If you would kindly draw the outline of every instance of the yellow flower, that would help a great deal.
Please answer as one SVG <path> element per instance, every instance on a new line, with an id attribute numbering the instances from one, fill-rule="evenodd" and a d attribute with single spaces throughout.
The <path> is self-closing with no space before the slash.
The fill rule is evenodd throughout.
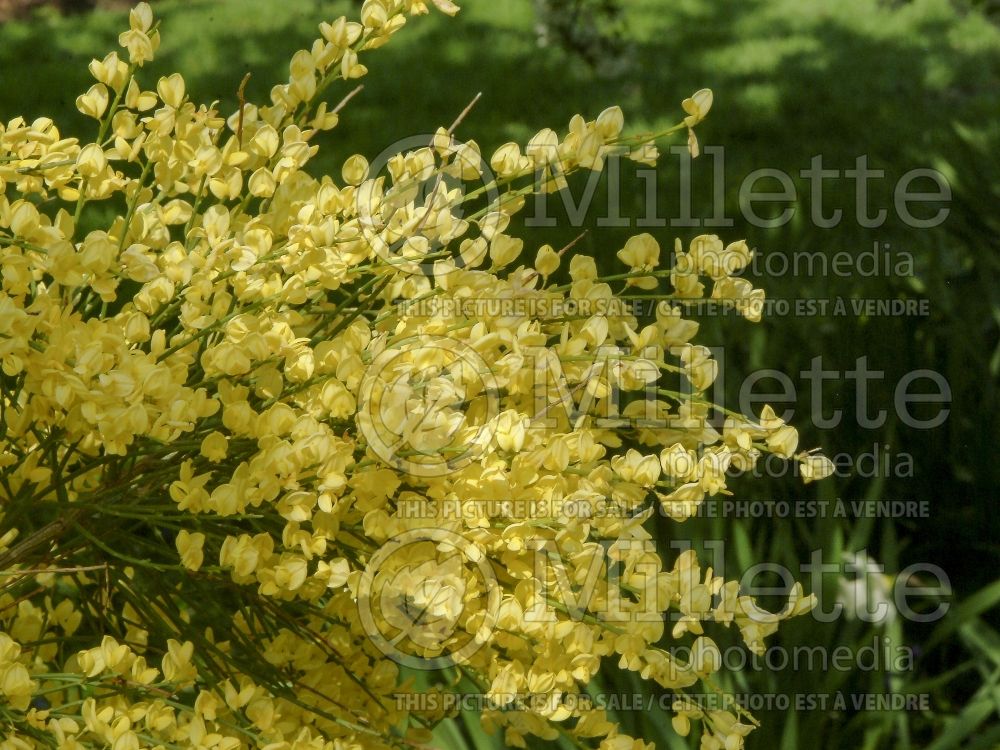
<path id="1" fill-rule="evenodd" d="M 115 91 L 119 91 L 126 82 L 128 74 L 128 65 L 120 60 L 117 52 L 111 52 L 101 60 L 93 59 L 89 65 L 89 70 L 94 78 L 100 83 Z"/>
<path id="2" fill-rule="evenodd" d="M 680 443 L 676 443 L 668 448 L 663 449 L 660 455 L 660 462 L 664 473 L 671 477 L 683 480 L 694 478 L 696 472 L 697 460 L 694 451 L 685 449 Z"/>
<path id="3" fill-rule="evenodd" d="M 497 177 L 506 178 L 524 173 L 531 165 L 531 159 L 521 153 L 519 144 L 511 142 L 503 145 L 495 151 L 490 160 L 490 165 Z"/>
<path id="4" fill-rule="evenodd" d="M 632 237 L 627 241 L 623 249 L 617 253 L 618 258 L 631 268 L 649 269 L 658 266 L 660 248 L 658 243 L 653 236 L 647 233 L 643 233 Z"/>
<path id="5" fill-rule="evenodd" d="M 820 480 L 832 475 L 835 471 L 835 467 L 832 461 L 828 458 L 824 456 L 815 454 L 799 454 L 798 458 L 800 470 L 804 483 Z"/>
<path id="6" fill-rule="evenodd" d="M 601 112 L 596 121 L 596 128 L 605 142 L 614 140 L 619 137 L 624 127 L 624 118 L 620 107 L 616 106 L 612 106 Z"/>
<path id="7" fill-rule="evenodd" d="M 702 391 L 708 388 L 716 379 L 718 372 L 718 363 L 712 358 L 710 350 L 706 347 L 697 345 L 685 344 L 680 347 L 680 358 L 684 367 L 684 373 L 697 391 Z"/>
<path id="8" fill-rule="evenodd" d="M 347 157 L 338 176 L 323 175 L 310 163 L 353 95 L 330 109 L 319 93 L 366 72 L 367 56 L 429 6 L 422 0 L 365 0 L 358 20 L 326 22 L 264 101 L 250 102 L 238 86 L 239 108 L 192 102 L 180 73 L 143 83 L 141 68 L 159 48 L 159 28 L 147 3 L 136 6 L 119 41 L 129 51 L 89 63 L 94 82 L 76 101 L 80 112 L 99 121 L 97 138 L 66 137 L 50 118 L 13 119 L 0 127 L 0 359 L 5 375 L 0 463 L 17 528 L 0 528 L 0 548 L 26 579 L 13 585 L 0 639 L 0 697 L 14 708 L 12 740 L 71 749 L 97 743 L 121 750 L 149 746 L 381 747 L 404 722 L 410 743 L 427 744 L 444 708 L 404 710 L 388 702 L 408 674 L 398 663 L 463 665 L 502 706 L 529 692 L 538 700 L 515 711 L 485 711 L 482 724 L 516 746 L 558 737 L 559 723 L 610 750 L 647 750 L 604 715 L 565 698 L 585 691 L 607 658 L 668 690 L 690 689 L 724 665 L 707 629 L 734 626 L 757 654 L 784 618 L 804 614 L 816 600 L 795 587 L 783 612 L 769 616 L 689 551 L 666 561 L 645 523 L 658 508 L 678 523 L 696 514 L 704 498 L 726 492 L 727 469 L 752 467 L 764 450 L 799 461 L 806 482 L 832 472 L 828 459 L 797 451 L 797 431 L 765 407 L 759 420 L 730 415 L 719 434 L 706 395 L 719 369 L 680 302 L 659 305 L 652 323 L 618 298 L 630 287 L 658 288 L 661 239 L 648 233 L 630 237 L 617 256 L 623 267 L 602 278 L 595 258 L 571 253 L 567 283 L 550 283 L 565 254 L 545 244 L 527 261 L 518 228 L 533 196 L 565 187 L 570 173 L 601 168 L 612 153 L 653 164 L 659 152 L 649 135 L 629 136 L 618 106 L 496 149 L 486 170 L 479 145 L 443 127 L 375 169 L 362 154 Z M 749 320 L 760 316 L 764 293 L 735 275 L 753 258 L 747 243 L 701 234 L 685 246 L 677 239 L 670 297 L 711 297 L 734 302 Z M 53 528 L 32 509 L 38 504 L 103 508 L 109 522 L 88 531 L 83 521 L 56 530 L 58 550 L 86 550 L 86 565 L 37 569 L 36 550 L 16 543 Z M 748 729 L 728 713 L 677 709 L 674 724 L 685 734 L 701 718 L 705 748 L 739 748 Z M 336 725 L 276 689 L 292 694 L 317 684 L 336 700 Z M 686 99 L 678 132 L 696 125 L 712 107 L 711 91 Z M 689 664 L 671 657 L 669 647 L 689 633 L 697 635 Z M 182 597 L 225 590 L 207 609 Z M 40 684 L 52 711 L 30 706 Z M 434 0 L 446 14 L 458 10 L 449 0 Z M 206 547 L 219 563 L 205 567 Z"/>
<path id="9" fill-rule="evenodd" d="M 189 641 L 182 643 L 174 639 L 167 639 L 167 652 L 162 658 L 161 668 L 164 678 L 168 681 L 179 685 L 190 684 L 197 678 L 197 671 L 192 662 L 194 651 L 194 644 Z"/>
<path id="10" fill-rule="evenodd" d="M 499 415 L 496 425 L 495 438 L 499 449 L 509 452 L 519 452 L 523 446 L 527 435 L 527 429 L 529 425 L 529 420 L 515 411 L 509 410 Z"/>
<path id="11" fill-rule="evenodd" d="M 714 96 L 711 89 L 704 88 L 697 91 L 690 97 L 683 100 L 682 107 L 688 115 L 684 120 L 684 124 L 691 128 L 705 118 L 712 107 Z"/>
<path id="12" fill-rule="evenodd" d="M 356 186 L 361 184 L 368 177 L 369 165 L 367 160 L 364 156 L 356 154 L 348 158 L 345 162 L 342 168 L 342 174 L 343 178 L 347 184 Z"/>
<path id="13" fill-rule="evenodd" d="M 192 533 L 182 529 L 178 533 L 175 542 L 176 547 L 181 559 L 181 563 L 187 568 L 191 570 L 199 570 L 203 562 L 204 558 L 203 546 L 206 538 L 204 533 L 198 532 Z"/>
<path id="14" fill-rule="evenodd" d="M 164 104 L 175 109 L 180 107 L 185 97 L 185 82 L 179 74 L 175 73 L 169 76 L 161 78 L 157 84 L 157 92 Z"/>
<path id="15" fill-rule="evenodd" d="M 643 233 L 629 238 L 622 250 L 618 251 L 617 257 L 635 271 L 649 271 L 655 269 L 659 263 L 660 246 L 653 236 L 647 233 Z M 651 276 L 630 277 L 627 283 L 643 289 L 654 289 L 658 284 L 657 278 Z"/>
<path id="16" fill-rule="evenodd" d="M 523 247 L 523 240 L 502 234 L 497 234 L 493 239 L 489 247 L 489 255 L 493 263 L 495 268 L 501 268 L 508 265 L 516 259 L 520 253 Z"/>
<path id="17" fill-rule="evenodd" d="M 228 442 L 225 436 L 221 433 L 217 431 L 211 431 L 202 441 L 200 449 L 200 453 L 211 461 L 216 462 L 220 461 L 225 458 L 228 452 Z"/>
<path id="18" fill-rule="evenodd" d="M 785 425 L 768 435 L 766 441 L 769 449 L 774 453 L 785 458 L 791 458 L 795 451 L 798 445 L 798 434 L 796 428 Z"/>
<path id="19" fill-rule="evenodd" d="M 90 88 L 87 93 L 77 98 L 76 103 L 77 109 L 86 116 L 91 117 L 98 120 L 102 118 L 106 110 L 110 100 L 107 88 L 102 83 L 97 83 Z"/>
<path id="20" fill-rule="evenodd" d="M 650 487 L 656 483 L 660 474 L 660 463 L 658 457 L 653 455 L 644 456 L 634 449 L 629 449 L 624 455 L 616 456 L 612 461 L 612 469 L 627 482 L 634 482 L 644 487 Z"/>
<path id="21" fill-rule="evenodd" d="M 550 245 L 543 245 L 539 250 L 536 256 L 534 267 L 543 278 L 547 277 L 556 271 L 560 264 L 560 256 L 553 249 Z"/>

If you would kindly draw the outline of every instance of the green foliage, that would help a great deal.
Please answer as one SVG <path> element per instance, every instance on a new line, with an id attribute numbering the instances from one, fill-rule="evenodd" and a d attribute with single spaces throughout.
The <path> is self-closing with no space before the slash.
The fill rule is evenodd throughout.
<path id="1" fill-rule="evenodd" d="M 866 644 L 883 635 L 919 649 L 916 667 L 905 674 L 808 671 L 746 674 L 747 683 L 723 686 L 738 692 L 925 692 L 931 694 L 931 710 L 906 712 L 757 712 L 764 726 L 750 737 L 749 747 L 992 748 L 1000 742 L 997 718 L 1000 665 L 996 578 L 1000 516 L 992 506 L 1000 475 L 992 441 L 997 432 L 1000 304 L 1000 173 L 997 93 L 1000 89 L 1000 29 L 944 0 L 803 2 L 799 0 L 635 0 L 625 10 L 632 67 L 614 77 L 601 76 L 558 44 L 538 49 L 530 0 L 472 0 L 463 11 L 460 27 L 436 18 L 419 25 L 382 53 L 344 123 L 329 136 L 321 166 L 333 172 L 351 152 L 377 153 L 399 134 L 399 121 L 387 121 L 384 106 L 405 111 L 413 133 L 434 132 L 444 111 L 458 113 L 478 90 L 489 103 L 468 115 L 468 130 L 482 135 L 483 153 L 578 111 L 594 112 L 619 102 L 636 127 L 662 128 L 682 97 L 704 84 L 714 89 L 717 109 L 701 129 L 702 145 L 725 144 L 726 216 L 739 220 L 738 185 L 756 168 L 775 168 L 796 176 L 819 153 L 828 168 L 848 170 L 862 153 L 886 178 L 872 185 L 871 207 L 891 205 L 891 188 L 910 168 L 933 167 L 947 175 L 953 192 L 948 219 L 937 229 L 912 229 L 891 210 L 884 226 L 869 230 L 854 221 L 854 182 L 831 180 L 824 208 L 841 208 L 847 217 L 837 228 L 819 229 L 809 220 L 809 184 L 798 178 L 795 217 L 783 227 L 750 230 L 749 242 L 765 253 L 869 251 L 876 242 L 914 255 L 916 275 L 839 278 L 815 275 L 758 280 L 773 298 L 927 298 L 928 317 L 804 317 L 774 326 L 766 320 L 727 358 L 757 366 L 770 361 L 789 373 L 804 370 L 819 351 L 826 369 L 849 371 L 863 355 L 886 376 L 867 397 L 870 409 L 891 402 L 894 384 L 909 370 L 927 367 L 943 372 L 952 387 L 952 413 L 942 429 L 910 431 L 890 420 L 878 430 L 864 430 L 849 417 L 838 431 L 803 433 L 803 445 L 822 444 L 828 454 L 871 452 L 874 444 L 914 455 L 914 477 L 844 477 L 828 482 L 822 499 L 899 498 L 930 500 L 931 516 L 925 519 L 704 519 L 691 521 L 693 536 L 743 539 L 725 574 L 739 574 L 742 560 L 773 560 L 796 570 L 812 549 L 824 549 L 826 559 L 868 548 L 892 573 L 917 560 L 938 562 L 951 576 L 960 604 L 939 624 L 896 624 L 884 633 L 855 622 L 795 622 L 779 636 L 782 644 Z M 345 2 L 249 0 L 165 0 L 156 6 L 172 33 L 153 70 L 182 69 L 196 98 L 237 102 L 229 82 L 250 71 L 249 93 L 262 100 L 265 82 L 282 78 L 287 54 L 314 36 L 315 19 L 346 11 Z M 0 27 L 0 120 L 18 114 L 55 116 L 69 133 L 85 127 L 68 92 L 85 91 L 90 51 L 112 47 L 121 21 L 116 13 L 97 12 L 83 20 L 49 15 Z M 622 712 L 623 727 L 664 747 L 683 746 L 655 712 Z M 492 747 L 472 716 L 463 716 L 437 730 L 442 747 Z M 711 158 L 693 163 L 694 216 L 708 216 L 713 194 Z M 603 228 L 582 238 L 580 251 L 614 256 L 630 229 Z M 793 482 L 745 483 L 746 499 L 795 500 Z M 853 386 L 829 382 L 824 404 L 853 416 L 857 402 Z M 662 215 L 677 216 L 676 169 L 663 169 L 659 191 Z M 560 247 L 580 231 L 561 221 L 556 228 L 533 231 Z M 624 215 L 642 216 L 644 196 L 624 196 Z M 602 185 L 587 220 L 593 225 L 607 198 Z M 806 415 L 810 404 L 808 386 L 800 387 L 796 413 Z M 603 691 L 632 694 L 639 686 L 609 682 Z M 744 372 L 726 378 L 731 400 Z"/>

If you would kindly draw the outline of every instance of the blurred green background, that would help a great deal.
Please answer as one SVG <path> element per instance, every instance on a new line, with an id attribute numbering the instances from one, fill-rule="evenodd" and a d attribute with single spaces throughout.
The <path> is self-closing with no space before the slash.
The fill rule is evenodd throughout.
<path id="1" fill-rule="evenodd" d="M 717 179 L 718 162 L 704 156 L 691 164 L 692 216 L 709 219 L 717 190 L 732 228 L 597 226 L 607 204 L 607 182 L 598 187 L 579 248 L 611 263 L 628 234 L 652 230 L 664 246 L 705 231 L 746 239 L 765 256 L 780 255 L 888 252 L 892 266 L 912 257 L 912 273 L 780 274 L 754 279 L 773 299 L 926 300 L 926 316 L 832 315 L 772 316 L 756 326 L 732 319 L 704 321 L 708 341 L 725 347 L 724 397 L 734 409 L 741 380 L 753 370 L 772 367 L 791 376 L 803 446 L 822 446 L 828 455 L 879 455 L 879 471 L 863 465 L 806 488 L 792 476 L 735 481 L 737 498 L 764 501 L 892 499 L 928 501 L 926 517 L 703 518 L 680 527 L 658 518 L 662 539 L 726 539 L 726 577 L 738 577 L 753 561 L 775 561 L 797 572 L 815 549 L 830 563 L 864 550 L 892 577 L 912 563 L 935 563 L 947 573 L 954 590 L 948 615 L 939 622 L 871 624 L 843 617 L 826 624 L 804 617 L 784 629 L 773 644 L 861 648 L 874 642 L 912 649 L 915 661 L 905 669 L 750 671 L 726 685 L 737 692 L 776 694 L 927 694 L 927 706 L 918 710 L 821 709 L 756 711 L 764 726 L 747 741 L 750 748 L 1000 748 L 1000 533 L 997 393 L 1000 253 L 1000 27 L 990 2 L 969 5 L 948 0 L 626 0 L 467 0 L 457 20 L 433 13 L 366 60 L 371 72 L 335 130 L 323 136 L 315 169 L 335 173 L 351 153 L 375 155 L 398 139 L 447 125 L 479 90 L 484 94 L 458 134 L 476 140 L 487 154 L 506 140 L 524 141 L 543 126 L 561 130 L 575 112 L 590 118 L 612 103 L 622 105 L 629 130 L 657 129 L 679 120 L 679 102 L 701 86 L 715 90 L 715 107 L 698 131 L 703 147 L 724 146 L 724 182 Z M 313 0 L 163 0 L 153 5 L 163 20 L 163 47 L 145 80 L 150 88 L 160 73 L 182 71 L 195 101 L 219 100 L 231 112 L 240 78 L 249 71 L 248 100 L 264 100 L 271 84 L 286 79 L 289 55 L 315 38 L 317 22 L 358 11 L 355 3 Z M 74 110 L 73 99 L 90 85 L 86 63 L 114 48 L 124 11 L 112 8 L 67 15 L 43 4 L 29 15 L 0 23 L 0 118 L 52 116 L 68 134 L 90 135 L 94 126 Z M 823 229 L 810 219 L 811 185 L 799 175 L 820 154 L 825 169 L 852 170 L 859 155 L 885 176 L 871 181 L 868 209 L 888 208 L 885 224 L 868 229 L 856 220 L 856 183 L 843 175 L 825 181 L 824 210 L 843 209 L 841 224 Z M 900 378 L 919 368 L 941 372 L 951 388 L 950 414 L 942 426 L 918 431 L 901 424 L 892 400 Z M 741 216 L 740 187 L 753 171 L 779 169 L 795 178 L 797 199 L 759 212 L 774 217 L 787 205 L 796 211 L 784 226 L 756 227 Z M 932 229 L 907 226 L 892 205 L 893 189 L 907 171 L 937 169 L 951 185 L 951 200 L 913 210 L 923 219 L 947 207 L 947 220 Z M 800 374 L 819 355 L 824 369 L 844 373 L 865 356 L 868 369 L 885 373 L 863 394 L 843 376 L 824 383 L 824 413 L 840 408 L 845 416 L 836 430 L 809 427 L 817 400 Z M 625 727 L 662 747 L 684 747 L 663 711 L 623 711 L 618 714 Z M 483 735 L 474 716 L 463 715 L 438 729 L 442 747 L 501 747 L 499 740 Z M 658 215 L 678 217 L 681 157 L 667 154 L 657 171 Z M 530 252 L 546 241 L 560 247 L 579 233 L 551 200 L 556 227 L 523 230 Z M 620 214 L 633 220 L 645 214 L 646 194 L 626 167 Z M 597 692 L 630 694 L 650 689 L 610 668 Z M 884 426 L 866 427 L 855 417 L 858 407 L 889 410 Z M 818 590 L 827 608 L 838 594 L 838 576 L 831 575 Z M 915 409 L 925 417 L 941 408 L 932 404 Z M 578 200 L 585 181 L 572 184 Z"/>

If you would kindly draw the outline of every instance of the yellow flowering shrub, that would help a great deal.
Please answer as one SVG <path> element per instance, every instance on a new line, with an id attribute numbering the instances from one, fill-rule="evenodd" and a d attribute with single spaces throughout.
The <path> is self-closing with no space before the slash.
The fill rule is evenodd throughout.
<path id="1" fill-rule="evenodd" d="M 354 91 L 331 108 L 322 97 L 333 85 L 365 75 L 361 55 L 384 44 L 426 5 L 419 0 L 366 0 L 357 21 L 323 23 L 314 45 L 293 55 L 288 82 L 274 87 L 267 106 L 244 102 L 228 116 L 190 100 L 180 74 L 144 84 L 139 73 L 160 46 L 159 26 L 145 2 L 132 9 L 122 48 L 89 65 L 95 82 L 75 103 L 99 124 L 92 143 L 66 137 L 49 118 L 0 124 L 0 714 L 1 748 L 386 748 L 426 744 L 433 726 L 449 712 L 441 701 L 403 701 L 421 668 L 438 676 L 428 696 L 472 684 L 486 697 L 483 726 L 522 748 L 535 736 L 616 750 L 648 746 L 622 734 L 601 709 L 575 701 L 606 661 L 674 693 L 715 688 L 720 651 L 703 628 L 735 626 L 757 652 L 782 619 L 808 611 L 815 601 L 796 584 L 783 611 L 770 615 L 686 551 L 665 565 L 644 523 L 656 512 L 681 522 L 725 488 L 729 468 L 751 468 L 764 452 L 803 462 L 808 480 L 830 473 L 827 459 L 798 451 L 798 435 L 769 409 L 753 418 L 730 413 L 714 427 L 705 393 L 718 374 L 709 350 L 692 342 L 698 327 L 672 299 L 730 300 L 750 321 L 759 318 L 762 292 L 735 275 L 752 259 L 748 245 L 704 235 L 676 245 L 671 263 L 651 234 L 633 236 L 617 254 L 627 271 L 602 279 L 593 259 L 547 245 L 532 251 L 506 230 L 531 194 L 559 189 L 574 170 L 599 170 L 611 154 L 654 164 L 657 140 L 678 132 L 697 150 L 693 130 L 713 103 L 706 89 L 686 100 L 676 128 L 627 136 L 619 108 L 502 147 L 487 159 L 452 126 L 376 162 L 352 155 L 337 176 L 309 174 L 310 162 Z M 740 748 L 754 721 L 746 713 L 681 706 L 672 721 L 682 735 L 700 720 L 705 750 Z M 662 304 L 644 321 L 619 299 L 633 287 Z M 669 651 L 674 643 L 691 643 L 687 661 Z M 448 15 L 459 9 L 447 0 L 432 1 Z"/>

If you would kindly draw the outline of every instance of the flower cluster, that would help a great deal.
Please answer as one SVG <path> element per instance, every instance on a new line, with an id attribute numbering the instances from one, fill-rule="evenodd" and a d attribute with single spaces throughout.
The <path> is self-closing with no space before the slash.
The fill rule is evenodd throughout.
<path id="1" fill-rule="evenodd" d="M 782 612 L 770 614 L 687 551 L 665 566 L 646 523 L 657 511 L 679 522 L 725 488 L 728 467 L 749 468 L 766 452 L 802 462 L 810 480 L 831 472 L 826 458 L 798 450 L 798 434 L 767 409 L 756 419 L 728 412 L 721 423 L 705 393 L 718 373 L 708 348 L 691 343 L 699 327 L 669 301 L 705 296 L 741 301 L 744 316 L 756 321 L 763 293 L 736 275 L 752 257 L 747 244 L 698 236 L 665 267 L 653 235 L 636 235 L 617 254 L 629 271 L 601 277 L 594 259 L 544 245 L 532 254 L 507 229 L 532 193 L 560 189 L 576 170 L 599 170 L 611 154 L 655 163 L 656 141 L 676 131 L 698 149 L 692 129 L 712 105 L 706 90 L 683 102 L 685 117 L 668 131 L 627 137 L 619 108 L 502 147 L 486 160 L 475 142 L 456 138 L 459 121 L 380 163 L 352 155 L 337 176 L 310 174 L 310 162 L 354 91 L 332 108 L 321 97 L 332 85 L 365 75 L 361 57 L 429 8 L 419 0 L 365 0 L 359 20 L 323 23 L 317 41 L 291 58 L 288 82 L 274 87 L 267 106 L 245 102 L 227 116 L 189 99 L 182 76 L 170 75 L 146 90 L 138 73 L 160 47 L 159 27 L 146 3 L 134 8 L 118 52 L 90 64 L 95 84 L 75 103 L 99 124 L 91 143 L 64 136 L 49 118 L 0 124 L 0 720 L 10 729 L 0 748 L 384 748 L 424 743 L 445 713 L 431 704 L 401 707 L 396 694 L 414 689 L 414 669 L 431 668 L 440 681 L 429 690 L 472 688 L 495 699 L 481 721 L 516 747 L 537 736 L 616 750 L 647 746 L 621 733 L 602 710 L 569 702 L 609 663 L 678 694 L 697 685 L 715 690 L 722 658 L 704 627 L 734 626 L 756 652 L 782 619 L 807 612 L 816 600 L 795 585 Z M 754 722 L 747 714 L 685 707 L 673 719 L 682 735 L 700 719 L 705 750 L 739 748 Z M 615 310 L 615 300 L 632 287 L 665 303 L 649 321 Z M 496 315 L 458 315 L 456 301 L 497 300 Z M 673 658 L 669 644 L 691 641 L 690 661 Z M 546 698 L 512 708 L 521 693 Z M 459 10 L 448 0 L 432 0 L 446 14 Z"/>

